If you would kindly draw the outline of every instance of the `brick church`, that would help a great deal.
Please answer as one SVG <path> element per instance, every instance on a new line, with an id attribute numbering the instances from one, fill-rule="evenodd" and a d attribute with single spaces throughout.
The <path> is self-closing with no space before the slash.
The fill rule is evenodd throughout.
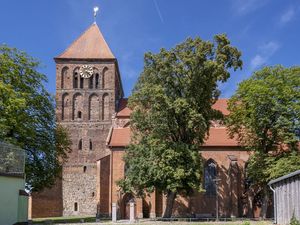
<path id="1" fill-rule="evenodd" d="M 57 180 L 56 185 L 50 189 L 46 189 L 39 193 L 33 193 L 31 201 L 31 213 L 33 218 L 40 217 L 67 216 L 76 215 L 111 216 L 112 204 L 117 203 L 118 217 L 124 219 L 129 217 L 129 202 L 133 200 L 136 202 L 136 216 L 140 218 L 161 217 L 165 206 L 165 196 L 161 193 L 155 192 L 143 199 L 135 198 L 131 194 L 123 194 L 115 182 L 124 176 L 124 163 L 122 159 L 126 147 L 130 141 L 130 116 L 131 110 L 126 106 L 127 101 L 124 97 L 122 82 L 117 60 L 110 49 L 96 23 L 94 23 L 62 53 L 54 58 L 56 65 L 56 78 L 57 122 L 67 128 L 72 142 L 72 151 L 69 155 L 68 162 L 63 166 L 62 179 Z M 205 161 L 203 183 L 206 192 L 195 193 L 191 196 L 177 198 L 174 207 L 173 216 L 211 217 L 215 216 L 217 196 L 219 203 L 219 216 L 230 217 L 255 216 L 259 210 L 259 206 L 247 188 L 244 169 L 250 153 L 242 149 L 235 139 L 230 139 L 227 135 L 226 127 L 217 121 L 212 121 L 209 137 L 201 148 L 201 154 Z M 219 99 L 213 107 L 219 110 L 226 116 L 228 112 L 226 99 Z M 215 177 L 221 179 L 217 187 L 214 181 Z"/>

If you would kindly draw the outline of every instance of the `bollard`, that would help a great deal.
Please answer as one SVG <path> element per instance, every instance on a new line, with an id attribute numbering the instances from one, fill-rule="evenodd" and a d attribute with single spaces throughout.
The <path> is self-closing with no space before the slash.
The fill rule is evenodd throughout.
<path id="1" fill-rule="evenodd" d="M 134 201 L 131 201 L 130 204 L 130 221 L 132 224 L 135 220 L 135 205 Z"/>
<path id="2" fill-rule="evenodd" d="M 116 222 L 117 220 L 117 207 L 116 203 L 112 203 L 112 222 Z"/>

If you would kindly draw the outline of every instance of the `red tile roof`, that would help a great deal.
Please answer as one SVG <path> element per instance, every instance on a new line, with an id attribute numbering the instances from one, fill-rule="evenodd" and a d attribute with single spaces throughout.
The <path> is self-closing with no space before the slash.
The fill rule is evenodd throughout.
<path id="1" fill-rule="evenodd" d="M 225 115 L 229 115 L 229 110 L 228 112 L 227 105 L 228 99 L 221 98 L 219 99 L 218 99 L 216 103 L 212 106 L 213 109 L 221 111 L 223 114 L 223 115 L 227 116 Z"/>
<path id="2" fill-rule="evenodd" d="M 60 59 L 65 58 L 70 59 L 115 59 L 115 58 L 105 40 L 98 26 L 94 23 L 60 55 L 55 58 Z"/>
<path id="3" fill-rule="evenodd" d="M 130 142 L 130 140 L 131 132 L 129 127 L 125 127 L 127 128 L 114 128 L 112 132 L 110 140 L 108 144 L 109 146 L 116 147 L 123 147 L 127 146 Z"/>
<path id="4" fill-rule="evenodd" d="M 121 99 L 118 114 L 117 112 L 117 117 L 130 117 L 132 110 L 127 107 L 127 103 L 128 99 L 126 98 L 127 99 L 123 98 L 125 99 Z M 227 108 L 227 103 L 228 99 L 218 99 L 218 101 L 211 107 L 214 109 L 221 111 L 225 116 L 230 114 Z"/>
<path id="5" fill-rule="evenodd" d="M 210 128 L 209 136 L 203 146 L 215 147 L 222 146 L 226 147 L 231 146 L 239 146 L 237 140 L 235 139 L 230 139 L 228 135 L 227 136 L 227 131 L 225 127 L 222 127 L 218 128 Z M 126 127 L 128 128 L 114 128 L 108 145 L 112 147 L 126 147 L 130 142 L 131 133 L 130 128 Z"/>
<path id="6" fill-rule="evenodd" d="M 117 114 L 117 117 L 130 117 L 130 115 L 132 111 L 132 110 L 127 107 L 127 105 L 128 99 L 126 98 L 122 99 L 121 98 L 119 105 L 119 110 Z"/>
<path id="7" fill-rule="evenodd" d="M 230 139 L 230 137 L 228 136 L 226 127 L 214 127 L 210 128 L 208 139 L 205 142 L 203 146 L 239 146 L 238 142 L 236 138 Z"/>

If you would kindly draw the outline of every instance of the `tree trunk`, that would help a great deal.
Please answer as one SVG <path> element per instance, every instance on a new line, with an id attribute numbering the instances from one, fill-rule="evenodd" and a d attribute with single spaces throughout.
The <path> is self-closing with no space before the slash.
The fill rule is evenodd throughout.
<path id="1" fill-rule="evenodd" d="M 164 213 L 163 218 L 170 218 L 172 216 L 172 212 L 175 198 L 176 198 L 176 192 L 168 191 L 167 195 L 166 206 Z"/>
<path id="2" fill-rule="evenodd" d="M 262 219 L 266 219 L 267 215 L 267 212 L 269 200 L 269 196 L 268 191 L 266 187 L 264 187 L 263 192 L 263 199 L 262 204 L 261 215 Z"/>

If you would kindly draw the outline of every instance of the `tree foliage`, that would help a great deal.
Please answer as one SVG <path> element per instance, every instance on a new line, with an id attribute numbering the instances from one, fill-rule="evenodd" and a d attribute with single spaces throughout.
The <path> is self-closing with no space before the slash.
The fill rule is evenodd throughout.
<path id="1" fill-rule="evenodd" d="M 28 189 L 39 190 L 45 187 L 51 186 L 60 172 L 61 166 L 67 156 L 66 154 L 69 150 L 70 141 L 66 132 L 62 127 L 56 126 L 55 117 L 54 99 L 46 90 L 43 83 L 47 81 L 45 75 L 38 72 L 39 62 L 29 56 L 25 53 L 13 48 L 6 46 L 0 46 L 0 140 L 14 144 L 20 147 L 26 151 L 26 183 Z"/>
<path id="2" fill-rule="evenodd" d="M 300 169 L 299 136 L 300 120 L 300 67 L 285 68 L 281 66 L 274 67 L 266 67 L 261 70 L 256 72 L 248 79 L 239 84 L 238 89 L 229 102 L 229 106 L 230 114 L 227 123 L 231 135 L 237 134 L 239 142 L 248 149 L 255 152 L 250 158 L 249 164 L 247 168 L 249 177 L 254 185 L 264 185 L 271 180 L 288 173 Z"/>
<path id="3" fill-rule="evenodd" d="M 204 141 L 210 125 L 210 121 L 221 117 L 221 113 L 211 108 L 220 94 L 218 87 L 218 82 L 225 82 L 230 76 L 229 69 L 240 69 L 242 65 L 240 58 L 241 54 L 236 48 L 231 46 L 228 38 L 224 35 L 216 35 L 213 42 L 190 38 L 170 50 L 163 49 L 157 54 L 149 53 L 145 54 L 144 69 L 129 99 L 129 107 L 134 110 L 131 116 L 132 142 L 126 151 L 125 159 L 126 167 L 126 177 L 118 183 L 125 192 L 132 192 L 138 195 L 143 195 L 145 190 L 150 192 L 156 189 L 167 194 L 168 200 L 164 217 L 171 216 L 173 201 L 177 194 L 188 194 L 195 190 L 201 190 L 201 180 L 202 168 L 199 150 Z"/>

